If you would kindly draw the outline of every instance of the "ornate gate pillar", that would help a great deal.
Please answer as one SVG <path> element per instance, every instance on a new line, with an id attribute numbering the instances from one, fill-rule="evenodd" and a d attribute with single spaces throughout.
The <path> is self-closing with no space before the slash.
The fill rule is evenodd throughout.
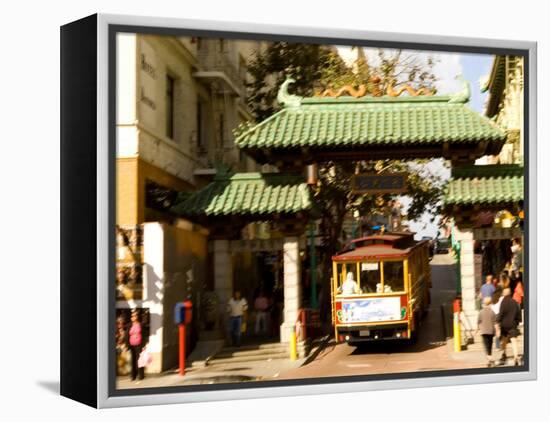
<path id="1" fill-rule="evenodd" d="M 467 323 L 472 330 L 476 330 L 478 312 L 476 308 L 476 295 L 475 272 L 474 239 L 473 229 L 469 228 L 456 228 L 456 237 L 460 244 L 460 278 L 462 298 L 462 306 L 465 318 L 467 319 Z"/>
<path id="2" fill-rule="evenodd" d="M 217 239 L 213 241 L 214 267 L 214 290 L 218 297 L 220 309 L 219 310 L 219 329 L 225 332 L 226 310 L 227 303 L 232 295 L 233 287 L 233 264 L 230 246 L 230 241 L 226 239 Z"/>
<path id="3" fill-rule="evenodd" d="M 299 248 L 299 238 L 296 236 L 289 236 L 284 238 L 283 254 L 284 276 L 284 321 L 280 328 L 280 342 L 288 342 L 290 338 L 290 331 L 294 326 L 298 317 L 299 308 L 301 303 L 302 296 L 301 287 L 301 274 Z"/>

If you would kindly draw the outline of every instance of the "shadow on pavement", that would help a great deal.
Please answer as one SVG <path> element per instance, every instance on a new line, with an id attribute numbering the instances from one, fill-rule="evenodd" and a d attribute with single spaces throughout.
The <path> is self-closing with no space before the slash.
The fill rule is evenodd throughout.
<path id="1" fill-rule="evenodd" d="M 58 381 L 38 381 L 36 384 L 40 387 L 48 391 L 57 395 L 61 394 L 60 393 L 60 382 Z"/>

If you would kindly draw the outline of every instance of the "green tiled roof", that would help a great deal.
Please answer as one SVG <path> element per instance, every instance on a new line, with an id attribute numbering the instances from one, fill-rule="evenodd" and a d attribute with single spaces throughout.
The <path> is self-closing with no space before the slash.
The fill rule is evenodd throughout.
<path id="1" fill-rule="evenodd" d="M 224 174 L 216 177 L 213 182 L 173 207 L 173 211 L 178 215 L 190 217 L 195 216 L 220 217 L 234 215 L 263 217 L 277 213 L 284 214 L 292 214 L 301 211 L 306 211 L 312 209 L 312 202 L 308 186 L 304 182 L 302 176 L 274 173 L 265 174 L 259 173 L 237 173 L 232 175 Z"/>
<path id="2" fill-rule="evenodd" d="M 517 202 L 523 200 L 524 196 L 524 184 L 523 167 L 515 165 L 486 165 L 484 166 L 475 166 L 453 169 L 452 173 L 452 177 L 448 185 L 443 202 L 444 206 L 455 205 L 482 204 L 496 204 Z"/>
<path id="3" fill-rule="evenodd" d="M 368 97 L 356 98 L 350 97 L 301 99 L 300 104 L 284 108 L 259 124 L 246 128 L 241 128 L 236 138 L 237 145 L 242 149 L 259 148 L 293 148 L 314 147 L 318 148 L 359 147 L 369 145 L 423 144 L 448 142 L 453 143 L 462 143 L 486 141 L 504 142 L 505 133 L 485 117 L 476 112 L 463 103 L 453 101 L 453 97 Z"/>

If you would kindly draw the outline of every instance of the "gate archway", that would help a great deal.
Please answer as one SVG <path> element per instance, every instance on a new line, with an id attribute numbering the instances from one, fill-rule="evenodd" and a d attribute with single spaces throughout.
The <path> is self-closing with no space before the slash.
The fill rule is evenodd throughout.
<path id="1" fill-rule="evenodd" d="M 289 94 L 288 87 L 293 81 L 288 79 L 280 87 L 278 99 L 283 108 L 262 122 L 242 126 L 237 130 L 236 145 L 260 164 L 271 164 L 286 172 L 302 173 L 305 166 L 328 161 L 368 161 L 384 159 L 444 158 L 451 161 L 453 167 L 468 166 L 481 156 L 498 154 L 506 139 L 506 134 L 487 118 L 477 113 L 467 106 L 471 90 L 464 79 L 462 90 L 452 95 L 442 96 L 430 95 L 408 96 L 355 97 L 349 96 L 304 98 Z M 312 202 L 308 187 L 300 176 L 249 175 L 240 174 L 226 180 L 220 178 L 179 205 L 174 209 L 178 214 L 212 228 L 211 237 L 214 243 L 216 276 L 216 287 L 225 300 L 232 289 L 232 281 L 222 267 L 230 265 L 228 239 L 234 239 L 243 224 L 263 218 L 273 219 L 285 234 L 285 256 L 289 254 L 289 270 L 285 269 L 285 328 L 295 323 L 293 318 L 300 306 L 301 290 L 299 279 L 299 266 L 290 269 L 290 261 L 298 261 L 298 236 L 302 234 L 312 209 Z M 270 183 L 263 183 L 257 191 L 250 188 L 240 179 L 255 178 L 295 177 L 285 188 L 294 197 L 307 198 L 297 206 L 288 207 L 286 199 L 279 204 L 284 208 L 266 211 L 265 204 L 272 203 L 265 191 Z"/>

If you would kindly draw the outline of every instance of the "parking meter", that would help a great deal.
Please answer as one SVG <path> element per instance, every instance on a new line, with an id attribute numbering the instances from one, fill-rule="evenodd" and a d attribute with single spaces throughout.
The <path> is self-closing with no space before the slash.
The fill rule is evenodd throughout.
<path id="1" fill-rule="evenodd" d="M 179 374 L 184 376 L 185 372 L 185 339 L 186 341 L 185 329 L 186 325 L 191 324 L 192 320 L 192 302 L 189 300 L 184 300 L 186 301 L 176 303 L 174 310 L 174 321 L 177 326 L 178 324 L 179 332 Z"/>

